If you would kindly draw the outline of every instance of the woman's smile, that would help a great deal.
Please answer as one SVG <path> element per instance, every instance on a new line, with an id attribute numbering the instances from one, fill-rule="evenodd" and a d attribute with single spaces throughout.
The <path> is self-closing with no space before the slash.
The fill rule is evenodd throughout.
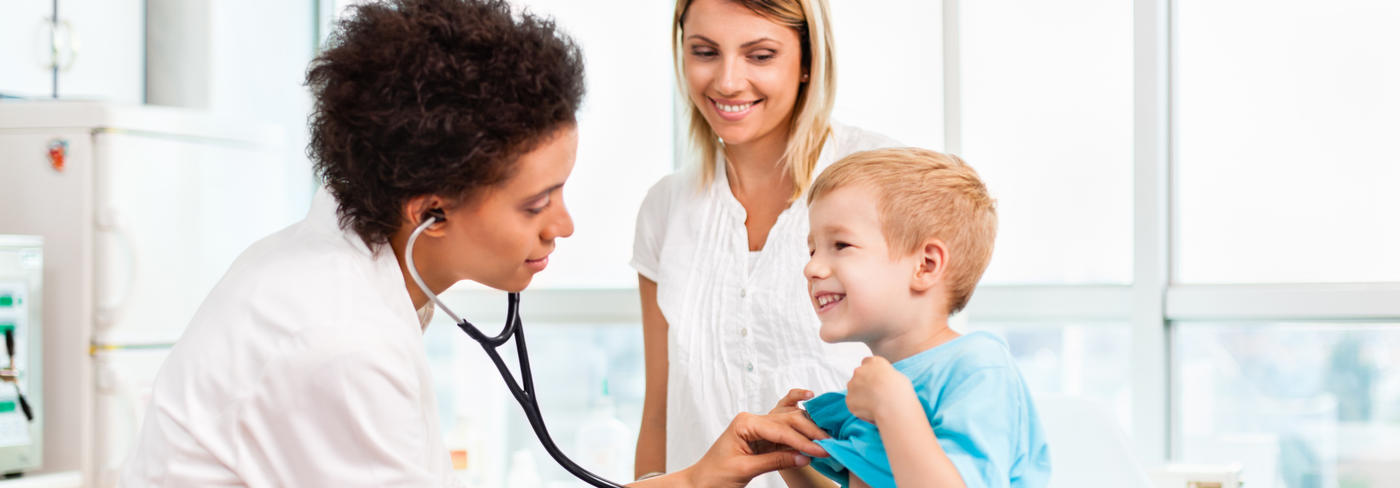
<path id="1" fill-rule="evenodd" d="M 763 98 L 751 100 L 717 99 L 707 97 L 718 116 L 727 121 L 738 121 L 742 119 L 752 112 L 753 108 L 764 100 Z"/>

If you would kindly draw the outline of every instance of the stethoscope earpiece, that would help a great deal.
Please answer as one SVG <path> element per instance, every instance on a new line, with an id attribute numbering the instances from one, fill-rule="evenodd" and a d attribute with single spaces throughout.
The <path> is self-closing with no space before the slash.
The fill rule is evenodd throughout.
<path id="1" fill-rule="evenodd" d="M 444 222 L 447 220 L 444 211 L 440 208 L 434 208 L 423 213 L 422 220 L 430 224 L 433 222 Z"/>

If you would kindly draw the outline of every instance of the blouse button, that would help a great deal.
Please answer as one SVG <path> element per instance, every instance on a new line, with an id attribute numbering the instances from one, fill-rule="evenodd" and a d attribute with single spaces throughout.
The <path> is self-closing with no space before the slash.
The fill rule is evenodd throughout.
<path id="1" fill-rule="evenodd" d="M 754 368 L 752 363 L 751 362 L 747 364 L 746 369 L 748 372 L 752 372 Z"/>
<path id="2" fill-rule="evenodd" d="M 746 328 L 741 328 L 740 333 L 741 337 L 746 337 L 747 335 L 747 328 L 745 327 Z"/>
<path id="3" fill-rule="evenodd" d="M 740 293 L 740 297 L 743 298 L 747 296 L 747 289 L 745 288 L 741 288 Z"/>

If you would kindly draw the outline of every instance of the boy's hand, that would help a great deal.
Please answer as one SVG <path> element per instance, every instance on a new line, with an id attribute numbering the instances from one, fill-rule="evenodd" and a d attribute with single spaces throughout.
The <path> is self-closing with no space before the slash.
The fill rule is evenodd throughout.
<path id="1" fill-rule="evenodd" d="M 917 401 L 912 385 L 908 378 L 898 372 L 886 359 L 876 356 L 864 358 L 861 366 L 857 368 L 847 386 L 848 390 L 846 400 L 848 409 L 857 417 L 878 426 L 878 419 L 884 417 L 883 412 L 893 407 L 906 406 Z"/>

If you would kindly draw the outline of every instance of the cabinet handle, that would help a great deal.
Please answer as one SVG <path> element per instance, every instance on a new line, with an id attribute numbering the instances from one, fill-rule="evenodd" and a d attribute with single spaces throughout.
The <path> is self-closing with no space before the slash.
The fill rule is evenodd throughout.
<path id="1" fill-rule="evenodd" d="M 78 55 L 80 48 L 80 41 L 75 29 L 68 20 L 55 19 L 51 32 L 51 43 L 52 67 L 62 72 L 68 71 L 73 65 Z"/>
<path id="2" fill-rule="evenodd" d="M 99 253 L 98 273 L 95 277 L 107 287 L 114 287 L 113 278 L 108 274 L 113 272 L 114 263 L 122 258 L 127 265 L 127 275 L 122 278 L 122 286 L 120 298 L 108 300 L 98 296 L 94 312 L 96 337 L 107 331 L 125 315 L 140 267 L 140 263 L 130 236 L 122 222 L 119 212 L 108 207 L 99 210 L 96 219 L 96 230 L 99 236 L 110 233 L 111 242 L 119 242 L 122 249 L 121 258 L 117 257 L 116 252 L 112 245 L 104 246 Z"/>

